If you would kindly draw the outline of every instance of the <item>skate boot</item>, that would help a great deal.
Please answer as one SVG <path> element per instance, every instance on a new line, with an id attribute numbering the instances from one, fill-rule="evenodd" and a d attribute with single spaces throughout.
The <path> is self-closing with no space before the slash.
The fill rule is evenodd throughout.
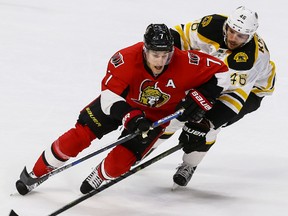
<path id="1" fill-rule="evenodd" d="M 103 183 L 104 179 L 99 173 L 99 166 L 97 166 L 90 174 L 82 183 L 81 188 L 80 186 L 80 191 L 84 194 L 86 194 L 96 189 Z"/>
<path id="2" fill-rule="evenodd" d="M 180 186 L 186 186 L 191 179 L 194 172 L 196 168 L 197 167 L 192 167 L 184 163 L 182 163 L 178 168 L 178 169 L 174 175 L 173 174 L 173 179 L 174 183 Z"/>

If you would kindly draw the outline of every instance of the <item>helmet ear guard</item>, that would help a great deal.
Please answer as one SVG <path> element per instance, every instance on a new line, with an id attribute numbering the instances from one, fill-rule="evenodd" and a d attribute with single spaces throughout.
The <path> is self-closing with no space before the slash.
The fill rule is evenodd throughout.
<path id="1" fill-rule="evenodd" d="M 173 51 L 174 40 L 172 35 L 170 31 L 166 25 L 164 24 L 150 24 L 146 29 L 146 31 L 144 35 L 144 45 L 147 50 L 162 51 L 169 51 L 169 52 Z"/>
<path id="2" fill-rule="evenodd" d="M 240 6 L 229 16 L 228 17 L 224 24 L 223 28 L 224 36 L 226 37 L 227 26 L 228 26 L 232 29 L 242 34 L 244 34 L 249 35 L 249 36 L 245 44 L 249 42 L 253 37 L 259 25 L 258 22 L 258 14 L 255 12 L 248 9 L 243 6 Z"/>

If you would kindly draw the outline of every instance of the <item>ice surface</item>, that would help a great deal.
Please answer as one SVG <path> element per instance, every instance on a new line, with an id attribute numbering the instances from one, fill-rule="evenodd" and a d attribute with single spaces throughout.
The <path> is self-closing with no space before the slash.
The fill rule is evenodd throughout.
<path id="1" fill-rule="evenodd" d="M 69 216 L 116 215 L 171 215 L 264 216 L 286 216 L 288 201 L 288 150 L 286 125 L 287 121 L 287 43 L 288 33 L 285 15 L 288 11 L 279 0 L 271 1 L 233 1 L 223 0 L 202 2 L 183 0 L 179 1 L 163 0 L 125 0 L 119 1 L 73 0 L 0 0 L 0 101 L 1 105 L 0 122 L 1 163 L 0 194 L 0 214 L 6 216 L 13 208 L 20 216 L 40 216 L 48 215 L 73 200 L 81 196 L 79 189 L 82 181 L 106 154 L 100 155 L 53 177 L 30 194 L 24 197 L 16 194 L 15 183 L 25 164 L 30 169 L 41 152 L 47 147 L 60 135 L 74 125 L 80 110 L 99 94 L 101 80 L 105 72 L 108 59 L 119 49 L 142 40 L 146 26 L 151 23 L 165 23 L 169 26 L 187 22 L 212 13 L 230 14 L 237 6 L 244 5 L 258 12 L 260 19 L 259 33 L 265 40 L 277 67 L 278 81 L 274 95 L 264 99 L 261 109 L 232 126 L 222 130 L 215 145 L 201 164 L 187 187 L 172 191 L 172 176 L 183 155 L 180 151 L 158 162 L 61 214 Z M 84 155 L 115 139 L 117 132 L 115 134 L 93 143 L 91 147 L 80 155 Z M 159 147 L 151 156 L 155 155 L 177 143 L 177 137 L 173 137 L 170 141 Z"/>

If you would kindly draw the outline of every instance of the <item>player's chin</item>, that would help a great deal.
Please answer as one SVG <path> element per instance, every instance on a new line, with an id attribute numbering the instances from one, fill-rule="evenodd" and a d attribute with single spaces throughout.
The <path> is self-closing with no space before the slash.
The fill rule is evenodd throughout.
<path id="1" fill-rule="evenodd" d="M 162 71 L 164 67 L 165 66 L 154 66 L 155 72 L 162 72 Z"/>
<path id="2" fill-rule="evenodd" d="M 234 43 L 228 43 L 228 45 L 227 45 L 230 50 L 233 50 L 239 47 L 239 45 Z"/>

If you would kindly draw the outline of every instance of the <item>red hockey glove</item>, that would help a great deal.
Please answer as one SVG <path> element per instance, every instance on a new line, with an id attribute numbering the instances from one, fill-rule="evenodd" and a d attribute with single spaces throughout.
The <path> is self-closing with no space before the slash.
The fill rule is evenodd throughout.
<path id="1" fill-rule="evenodd" d="M 184 108 L 185 110 L 183 114 L 177 118 L 180 121 L 188 121 L 186 120 L 192 121 L 196 121 L 196 122 L 201 120 L 207 111 L 211 109 L 213 105 L 213 101 L 208 99 L 196 89 L 193 89 L 189 91 L 184 100 L 183 100 L 177 105 L 176 109 Z"/>
<path id="2" fill-rule="evenodd" d="M 148 119 L 145 118 L 145 114 L 140 110 L 138 109 L 134 109 L 126 114 L 123 118 L 122 121 L 124 127 L 130 132 L 134 132 L 138 130 L 143 133 L 149 131 L 152 124 L 151 123 Z"/>

